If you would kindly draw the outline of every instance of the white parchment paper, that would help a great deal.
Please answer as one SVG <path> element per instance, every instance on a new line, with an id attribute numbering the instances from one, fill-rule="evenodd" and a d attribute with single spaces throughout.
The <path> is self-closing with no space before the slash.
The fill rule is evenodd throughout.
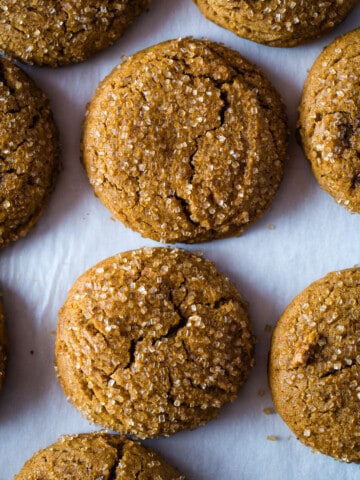
<path id="1" fill-rule="evenodd" d="M 223 408 L 220 417 L 199 429 L 145 442 L 160 452 L 190 479 L 209 480 L 335 479 L 348 480 L 360 477 L 360 466 L 345 464 L 313 452 L 298 442 L 277 414 L 265 414 L 272 402 L 267 383 L 266 364 L 271 334 L 267 325 L 273 326 L 291 299 L 311 282 L 334 270 L 360 264 L 360 215 L 350 214 L 319 188 L 294 137 L 294 129 L 301 90 L 307 71 L 324 46 L 337 36 L 360 25 L 360 4 L 344 23 L 318 41 L 292 49 L 270 48 L 244 40 L 206 20 L 190 0 L 153 0 L 150 7 L 114 46 L 96 55 L 85 63 L 55 70 L 26 66 L 28 73 L 49 96 L 61 134 L 64 169 L 47 210 L 37 225 L 27 236 L 0 252 L 0 281 L 3 288 L 11 351 L 6 382 L 0 394 L 0 480 L 10 480 L 33 453 L 55 441 L 61 434 L 87 432 L 95 430 L 67 401 L 56 379 L 54 368 L 54 348 L 57 314 L 73 282 L 83 271 L 102 259 L 124 250 L 159 244 L 143 238 L 112 219 L 110 214 L 93 195 L 80 161 L 81 127 L 85 109 L 98 83 L 125 56 L 163 40 L 189 35 L 220 41 L 238 50 L 248 59 L 261 67 L 281 94 L 286 104 L 292 133 L 284 180 L 271 209 L 241 237 L 184 247 L 191 251 L 201 250 L 235 283 L 248 301 L 253 328 L 257 337 L 256 366 L 236 402 Z M 269 441 L 268 436 L 275 436 L 277 441 Z"/>

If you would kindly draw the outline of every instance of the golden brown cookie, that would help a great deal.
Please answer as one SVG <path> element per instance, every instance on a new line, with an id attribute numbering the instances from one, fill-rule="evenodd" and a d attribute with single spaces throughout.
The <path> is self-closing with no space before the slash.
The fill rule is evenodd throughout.
<path id="1" fill-rule="evenodd" d="M 305 154 L 310 162 L 314 174 L 320 186 L 330 194 L 337 202 L 353 212 L 360 213 L 360 87 L 359 83 L 360 73 L 360 28 L 338 38 L 332 43 L 319 55 L 309 73 L 305 84 L 299 109 L 299 120 L 298 125 Z"/>
<path id="2" fill-rule="evenodd" d="M 296 297 L 284 312 L 275 329 L 272 340 L 269 367 L 269 381 L 276 409 L 283 419 L 302 442 L 313 449 L 343 461 L 360 463 L 360 439 L 359 435 L 360 413 L 360 344 L 360 267 L 346 270 L 333 272 L 312 284 Z"/>
<path id="3" fill-rule="evenodd" d="M 68 1 L 48 0 L 2 0 L 0 7 L 0 50 L 11 57 L 24 62 L 55 67 L 81 62 L 94 53 L 110 45 L 122 35 L 124 31 L 148 5 L 150 0 L 72 0 Z"/>
<path id="4" fill-rule="evenodd" d="M 194 0 L 201 11 L 208 19 L 242 37 L 263 44 L 276 47 L 291 47 L 308 42 L 322 35 L 344 20 L 358 2 L 358 0 L 330 0 L 325 2 L 321 0 L 304 0 L 300 1 L 288 0 L 263 0 L 259 1 L 235 0 Z"/>
<path id="5" fill-rule="evenodd" d="M 59 142 L 57 129 L 55 125 L 47 98 L 27 75 L 20 69 L 4 58 L 0 58 L 0 200 L 0 249 L 9 243 L 25 235 L 36 222 L 41 215 L 52 191 L 60 168 L 59 155 Z"/>
<path id="6" fill-rule="evenodd" d="M 160 43 L 136 54 L 114 69 L 100 85 L 88 108 L 83 137 L 83 161 L 95 193 L 114 215 L 129 227 L 147 237 L 164 242 L 199 242 L 239 234 L 262 215 L 272 202 L 282 177 L 287 141 L 286 119 L 283 106 L 277 93 L 259 69 L 241 57 L 239 53 L 220 44 L 209 41 L 187 38 Z"/>
<path id="7" fill-rule="evenodd" d="M 123 253 L 105 260 L 88 270 L 75 282 L 59 315 L 56 344 L 56 359 L 59 380 L 68 398 L 90 421 L 125 434 L 132 434 L 142 438 L 171 434 L 184 429 L 193 429 L 216 417 L 222 404 L 235 399 L 239 388 L 246 380 L 253 362 L 253 341 L 245 303 L 233 285 L 217 271 L 212 263 L 198 256 L 179 249 L 145 248 Z"/>
<path id="8" fill-rule="evenodd" d="M 52 445 L 38 452 L 26 462 L 19 474 L 14 476 L 14 480 L 121 480 L 134 480 L 138 479 L 149 480 L 182 480 L 186 479 L 179 472 L 152 450 L 143 446 L 139 443 L 123 437 L 102 432 L 62 436 Z"/>
<path id="9" fill-rule="evenodd" d="M 2 388 L 5 376 L 7 359 L 7 338 L 5 322 L 3 306 L 2 299 L 2 295 L 0 291 L 0 389 Z"/>

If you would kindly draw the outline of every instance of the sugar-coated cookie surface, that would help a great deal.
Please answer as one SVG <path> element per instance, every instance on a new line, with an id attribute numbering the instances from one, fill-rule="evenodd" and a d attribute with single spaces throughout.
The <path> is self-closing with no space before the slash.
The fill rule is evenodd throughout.
<path id="1" fill-rule="evenodd" d="M 41 215 L 53 190 L 60 169 L 58 132 L 53 119 L 49 103 L 47 98 L 27 75 L 19 68 L 4 58 L 0 58 L 0 200 L 0 249 L 9 243 L 25 235 L 36 222 Z"/>
<path id="2" fill-rule="evenodd" d="M 50 0 L 2 0 L 0 6 L 0 50 L 12 58 L 28 63 L 32 63 L 54 67 L 81 62 L 94 53 L 112 44 L 148 5 L 150 0 L 72 0 L 68 1 Z"/>
<path id="3" fill-rule="evenodd" d="M 143 446 L 139 443 L 118 435 L 114 435 L 101 432 L 62 436 L 54 444 L 37 452 L 32 458 L 27 461 L 19 473 L 13 480 L 124 480 L 135 480 L 139 479 L 148 480 L 185 480 L 185 477 L 152 450 Z"/>
<path id="4" fill-rule="evenodd" d="M 0 389 L 2 388 L 5 376 L 6 371 L 7 357 L 8 344 L 7 343 L 7 338 L 3 306 L 2 295 L 0 291 Z"/>
<path id="5" fill-rule="evenodd" d="M 193 429 L 216 417 L 222 405 L 235 399 L 239 388 L 246 380 L 253 362 L 253 338 L 245 304 L 235 287 L 208 261 L 199 256 L 177 249 L 145 248 L 123 253 L 106 259 L 87 271 L 75 282 L 59 314 L 56 343 L 56 357 L 58 376 L 65 393 L 72 403 L 91 421 L 124 434 L 132 434 L 142 438 L 171 434 L 184 429 Z"/>
<path id="6" fill-rule="evenodd" d="M 330 194 L 337 202 L 353 212 L 360 213 L 360 86 L 359 82 L 360 74 L 360 28 L 336 39 L 319 55 L 309 73 L 305 84 L 299 109 L 299 120 L 298 124 L 302 143 L 305 154 L 310 162 L 314 174 L 320 186 Z"/>
<path id="7" fill-rule="evenodd" d="M 95 193 L 114 215 L 129 227 L 154 240 L 171 243 L 179 242 L 194 243 L 239 234 L 260 217 L 272 202 L 281 180 L 287 145 L 286 118 L 283 105 L 276 91 L 259 69 L 244 59 L 239 53 L 220 44 L 209 41 L 185 38 L 164 42 L 139 52 L 114 69 L 101 83 L 88 107 L 83 136 L 83 161 Z"/>
<path id="8" fill-rule="evenodd" d="M 276 410 L 298 438 L 305 444 L 315 450 L 343 461 L 360 463 L 360 439 L 359 434 L 360 412 L 360 359 L 359 350 L 360 328 L 360 267 L 346 270 L 333 272 L 312 284 L 296 297 L 284 312 L 275 329 L 272 341 L 269 366 L 269 381 Z"/>
<path id="9" fill-rule="evenodd" d="M 330 0 L 325 2 L 321 0 L 259 0 L 250 2 L 245 0 L 193 0 L 207 18 L 217 24 L 233 32 L 239 36 L 266 45 L 278 47 L 291 47 L 308 42 L 320 36 L 344 20 L 358 2 L 358 0 Z"/>

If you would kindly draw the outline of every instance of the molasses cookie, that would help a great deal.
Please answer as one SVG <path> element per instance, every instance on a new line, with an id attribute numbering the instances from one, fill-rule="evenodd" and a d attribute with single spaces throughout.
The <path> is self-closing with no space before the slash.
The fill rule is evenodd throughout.
<path id="1" fill-rule="evenodd" d="M 275 406 L 278 412 L 294 433 L 302 442 L 313 449 L 343 461 L 360 463 L 360 439 L 359 434 L 360 412 L 360 359 L 359 350 L 360 328 L 360 267 L 331 273 L 312 284 L 296 297 L 284 312 L 275 329 L 272 340 L 269 368 L 269 380 Z"/>
<path id="2" fill-rule="evenodd" d="M 150 0 L 79 0 L 75 1 L 55 0 L 40 0 L 35 2 L 31 0 L 2 0 L 0 7 L 1 20 L 0 25 L 0 49 L 7 55 L 23 62 L 54 67 L 81 62 L 94 53 L 112 44 L 122 35 L 124 31 L 147 7 Z"/>
<path id="3" fill-rule="evenodd" d="M 7 356 L 7 339 L 5 323 L 3 306 L 2 299 L 2 295 L 0 291 L 0 389 L 1 389 L 4 381 L 5 375 Z"/>
<path id="4" fill-rule="evenodd" d="M 158 44 L 136 54 L 114 69 L 99 86 L 88 108 L 83 137 L 83 161 L 95 193 L 116 217 L 129 227 L 147 237 L 164 242 L 198 242 L 239 234 L 262 215 L 272 202 L 282 177 L 287 141 L 286 119 L 283 105 L 276 91 L 260 71 L 236 52 L 220 44 L 209 41 L 186 38 Z"/>
<path id="5" fill-rule="evenodd" d="M 50 446 L 38 452 L 26 462 L 19 474 L 14 476 L 14 480 L 113 480 L 134 480 L 138 479 L 179 480 L 185 479 L 180 473 L 168 464 L 156 453 L 136 442 L 121 436 L 99 432 L 95 433 L 63 436 Z"/>
<path id="6" fill-rule="evenodd" d="M 325 2 L 321 0 L 304 0 L 300 1 L 286 0 L 266 0 L 249 2 L 245 0 L 193 0 L 205 17 L 222 27 L 227 29 L 239 36 L 263 44 L 276 47 L 291 47 L 308 42 L 320 36 L 344 20 L 359 0 L 332 0 Z"/>
<path id="7" fill-rule="evenodd" d="M 59 315 L 56 344 L 56 360 L 59 380 L 68 398 L 90 421 L 124 434 L 132 434 L 142 438 L 171 434 L 184 429 L 193 429 L 216 417 L 222 405 L 235 399 L 239 388 L 246 380 L 253 362 L 253 341 L 245 303 L 235 288 L 215 267 L 210 261 L 178 249 L 146 248 L 123 253 L 107 259 L 87 271 L 75 282 Z"/>
<path id="8" fill-rule="evenodd" d="M 337 202 L 353 212 L 360 213 L 360 105 L 359 101 L 360 91 L 359 79 L 360 75 L 360 29 L 357 29 L 337 39 L 326 48 L 316 60 L 308 75 L 304 88 L 299 109 L 299 129 L 304 152 L 310 163 L 314 174 L 320 186 L 330 194 Z"/>
<path id="9" fill-rule="evenodd" d="M 25 235 L 38 219 L 42 213 L 52 191 L 60 168 L 59 157 L 59 142 L 57 129 L 54 123 L 48 100 L 40 90 L 24 72 L 4 58 L 0 58 L 0 204 L 0 248 Z"/>
<path id="10" fill-rule="evenodd" d="M 122 35 L 124 31 L 149 4 L 149 0 L 72 0 L 67 2 L 55 0 L 2 0 L 0 7 L 1 20 L 0 25 L 0 49 L 9 56 L 24 62 L 55 67 L 83 61 L 96 52 L 110 45 Z"/>

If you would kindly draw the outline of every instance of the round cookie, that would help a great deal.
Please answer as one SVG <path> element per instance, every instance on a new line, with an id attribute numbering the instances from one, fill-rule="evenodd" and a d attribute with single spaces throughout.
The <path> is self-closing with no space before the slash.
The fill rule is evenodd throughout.
<path id="1" fill-rule="evenodd" d="M 246 380 L 253 362 L 253 341 L 245 303 L 235 288 L 209 261 L 179 249 L 145 248 L 123 253 L 105 260 L 88 270 L 75 282 L 59 314 L 56 343 L 56 361 L 59 380 L 68 398 L 90 421 L 124 434 L 133 434 L 140 438 L 171 434 L 184 429 L 193 429 L 216 417 L 222 404 L 235 400 L 239 388 Z"/>
<path id="2" fill-rule="evenodd" d="M 197 5 L 206 18 L 222 27 L 227 29 L 239 36 L 266 45 L 277 47 L 291 47 L 308 42 L 322 35 L 344 20 L 354 7 L 358 4 L 358 0 L 332 0 L 325 2 L 321 0 L 304 0 L 300 1 L 286 0 L 266 0 L 250 2 L 246 0 L 193 0 Z"/>
<path id="3" fill-rule="evenodd" d="M 167 243 L 183 242 L 188 243 L 199 242 L 239 234 L 262 215 L 272 202 L 282 177 L 287 144 L 287 131 L 284 107 L 277 93 L 259 69 L 241 57 L 239 53 L 220 44 L 209 41 L 186 38 L 164 42 L 139 52 L 114 69 L 101 83 L 88 107 L 83 136 L 83 161 L 95 193 L 114 215 L 127 226 L 147 237 Z"/>
<path id="4" fill-rule="evenodd" d="M 55 0 L 2 0 L 0 7 L 1 20 L 0 25 L 0 50 L 9 56 L 24 62 L 55 67 L 81 62 L 94 53 L 110 45 L 122 35 L 124 31 L 149 4 L 149 0 L 72 0 L 67 2 Z"/>
<path id="5" fill-rule="evenodd" d="M 139 443 L 123 437 L 102 432 L 85 434 L 65 435 L 50 446 L 37 452 L 32 458 L 28 460 L 14 480 L 128 480 L 144 479 L 173 480 L 185 480 L 183 476 L 152 450 L 143 446 Z"/>
<path id="6" fill-rule="evenodd" d="M 333 272 L 312 284 L 296 297 L 284 312 L 274 331 L 271 347 L 269 367 L 269 381 L 276 410 L 298 438 L 305 444 L 313 449 L 343 461 L 360 463 L 360 439 L 359 435 L 360 413 L 360 360 L 359 349 L 360 327 L 360 267 L 346 270 Z"/>
<path id="7" fill-rule="evenodd" d="M 41 215 L 52 191 L 60 168 L 59 153 L 59 142 L 57 129 L 54 123 L 49 103 L 46 97 L 28 76 L 20 69 L 4 58 L 0 58 L 0 136 L 0 249 L 9 243 L 25 235 L 36 222 Z"/>
<path id="8" fill-rule="evenodd" d="M 0 292 L 0 389 L 2 388 L 5 376 L 7 359 L 7 339 L 5 322 L 3 306 L 2 299 L 2 295 Z"/>
<path id="9" fill-rule="evenodd" d="M 359 81 L 360 73 L 360 28 L 338 38 L 332 43 L 319 55 L 309 73 L 305 83 L 299 108 L 299 120 L 298 125 L 304 152 L 310 163 L 314 174 L 320 186 L 330 194 L 337 202 L 353 212 L 360 213 L 360 105 L 359 101 L 360 91 Z"/>

